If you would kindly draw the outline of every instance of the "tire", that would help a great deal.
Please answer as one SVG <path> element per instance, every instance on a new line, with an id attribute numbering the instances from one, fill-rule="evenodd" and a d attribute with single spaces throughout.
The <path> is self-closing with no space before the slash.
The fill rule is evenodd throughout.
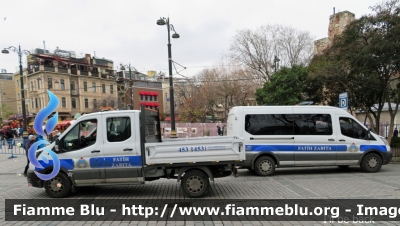
<path id="1" fill-rule="evenodd" d="M 382 165 L 382 161 L 381 157 L 377 154 L 373 153 L 369 154 L 368 154 L 362 159 L 361 166 L 362 170 L 369 173 L 374 173 L 379 171 Z"/>
<path id="2" fill-rule="evenodd" d="M 210 185 L 209 179 L 207 174 L 202 171 L 198 170 L 192 170 L 190 171 L 185 173 L 181 182 L 181 187 L 183 191 L 188 197 L 193 198 L 198 198 L 202 197 L 206 195 L 209 189 Z"/>
<path id="3" fill-rule="evenodd" d="M 345 169 L 349 168 L 349 165 L 339 165 L 338 167 L 341 169 Z"/>
<path id="4" fill-rule="evenodd" d="M 275 170 L 276 163 L 275 162 L 271 157 L 265 156 L 261 156 L 263 157 L 259 157 L 256 161 L 254 167 L 256 174 L 260 176 L 269 176 L 274 174 Z"/>
<path id="5" fill-rule="evenodd" d="M 53 198 L 62 198 L 68 196 L 71 192 L 71 182 L 67 176 L 63 173 L 59 173 L 57 176 L 49 180 L 44 182 L 44 187 L 48 195 Z"/>

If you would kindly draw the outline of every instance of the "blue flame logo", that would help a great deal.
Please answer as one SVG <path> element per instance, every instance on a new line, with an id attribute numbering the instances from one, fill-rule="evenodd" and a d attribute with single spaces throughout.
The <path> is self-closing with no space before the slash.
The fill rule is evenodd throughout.
<path id="1" fill-rule="evenodd" d="M 34 121 L 34 129 L 38 135 L 44 136 L 52 132 L 57 123 L 58 119 L 58 112 L 54 113 L 56 114 L 48 120 L 45 126 L 46 134 L 43 130 L 42 126 L 45 120 L 52 112 L 56 110 L 59 104 L 59 100 L 52 92 L 48 90 L 49 102 L 47 106 L 38 113 Z M 59 173 L 60 169 L 60 161 L 56 153 L 46 148 L 44 149 L 50 156 L 53 162 L 53 171 L 49 174 L 42 174 L 34 171 L 39 178 L 43 180 L 49 180 L 55 177 Z M 40 169 L 44 168 L 39 162 L 36 158 L 36 151 L 39 146 L 43 144 L 46 145 L 50 143 L 45 140 L 41 140 L 36 142 L 29 148 L 28 153 L 28 157 L 30 161 L 36 168 Z M 49 160 L 44 155 L 40 155 L 44 163 L 48 164 Z"/>

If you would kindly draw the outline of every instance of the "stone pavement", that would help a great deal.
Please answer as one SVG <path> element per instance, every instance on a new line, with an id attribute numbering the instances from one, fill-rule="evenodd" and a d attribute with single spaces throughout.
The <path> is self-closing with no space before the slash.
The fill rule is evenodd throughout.
<path id="1" fill-rule="evenodd" d="M 294 199 L 366 199 L 370 198 L 383 199 L 400 199 L 400 164 L 394 163 L 383 166 L 380 172 L 373 174 L 368 174 L 361 171 L 359 167 L 352 167 L 346 170 L 342 170 L 335 167 L 293 168 L 277 169 L 276 175 L 271 177 L 259 177 L 246 170 L 240 170 L 238 178 L 231 177 L 217 178 L 210 192 L 205 199 Z M 39 199 L 48 197 L 43 189 L 28 187 L 26 178 L 21 175 L 26 163 L 26 157 L 21 155 L 13 159 L 8 159 L 9 154 L 0 154 L 0 225 L 125 225 L 193 225 L 197 226 L 204 225 L 333 225 L 341 225 L 318 222 L 287 221 L 283 222 L 234 222 L 217 221 L 211 222 L 156 222 L 152 221 L 128 222 L 96 222 L 92 221 L 82 222 L 4 222 L 5 215 L 4 211 L 5 199 Z M 126 186 L 91 187 L 87 189 L 82 189 L 72 194 L 70 198 L 77 199 L 93 198 L 98 199 L 168 199 L 172 200 L 185 197 L 180 190 L 180 185 L 174 180 L 161 179 L 156 181 L 149 182 L 145 185 Z M 373 225 L 400 225 L 399 222 L 377 222 Z"/>

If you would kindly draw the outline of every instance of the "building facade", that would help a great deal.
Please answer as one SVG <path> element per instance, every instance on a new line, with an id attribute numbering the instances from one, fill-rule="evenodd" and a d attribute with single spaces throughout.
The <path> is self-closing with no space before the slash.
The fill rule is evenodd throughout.
<path id="1" fill-rule="evenodd" d="M 17 103 L 15 95 L 16 91 L 16 85 L 12 73 L 0 73 L 0 116 L 1 120 L 0 120 L 3 125 L 8 122 L 8 118 L 12 115 L 14 115 L 21 112 L 18 112 Z"/>
<path id="2" fill-rule="evenodd" d="M 118 103 L 118 99 L 116 78 L 112 61 L 102 58 L 91 57 L 90 54 L 86 54 L 84 58 L 74 58 L 74 55 L 58 51 L 53 54 L 45 53 L 41 53 L 40 49 L 36 49 L 34 54 L 28 55 L 28 68 L 24 72 L 24 84 L 26 103 L 26 108 L 29 113 L 35 115 L 49 103 L 48 89 L 59 98 L 59 105 L 56 110 L 59 116 L 59 121 L 72 119 L 76 113 L 87 113 L 97 111 L 106 106 L 117 107 Z M 17 87 L 17 96 L 20 96 L 21 90 Z M 19 74 L 15 74 L 15 80 L 19 81 Z"/>

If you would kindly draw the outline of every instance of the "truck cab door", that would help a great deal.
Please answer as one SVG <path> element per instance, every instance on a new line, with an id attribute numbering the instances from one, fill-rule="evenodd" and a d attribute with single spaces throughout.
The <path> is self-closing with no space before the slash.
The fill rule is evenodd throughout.
<path id="1" fill-rule="evenodd" d="M 101 131 L 98 130 L 98 124 L 101 120 L 101 115 L 100 114 L 86 118 L 77 122 L 59 139 L 58 144 L 59 156 L 62 163 L 62 160 L 71 162 L 70 167 L 68 171 L 72 173 L 71 179 L 79 186 L 100 184 L 104 182 L 104 177 L 102 177 L 103 167 L 103 149 L 101 135 Z"/>
<path id="2" fill-rule="evenodd" d="M 136 113 L 129 111 L 125 111 L 123 112 L 113 112 L 113 114 L 103 114 L 103 124 L 102 126 L 105 132 L 103 134 L 103 144 L 105 161 L 104 166 L 106 182 L 108 184 L 143 183 L 142 164 L 142 160 L 140 152 L 140 145 L 137 145 L 139 141 L 136 135 L 135 131 L 139 131 L 140 126 L 138 121 L 135 121 L 135 117 Z"/>

